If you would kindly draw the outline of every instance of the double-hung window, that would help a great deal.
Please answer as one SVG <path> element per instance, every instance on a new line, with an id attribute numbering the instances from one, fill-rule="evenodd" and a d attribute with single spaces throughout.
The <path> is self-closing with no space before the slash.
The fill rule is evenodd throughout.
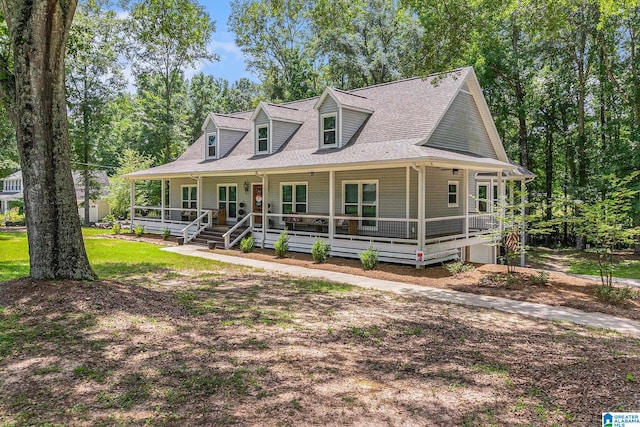
<path id="1" fill-rule="evenodd" d="M 344 213 L 347 215 L 356 215 L 365 218 L 376 218 L 378 213 L 377 209 L 378 201 L 378 181 L 353 181 L 351 182 L 344 182 L 343 192 L 344 196 Z M 376 220 L 364 219 L 361 224 L 366 227 L 376 227 Z"/>
<path id="2" fill-rule="evenodd" d="M 233 184 L 222 184 L 218 186 L 218 209 L 225 209 L 226 213 L 226 217 L 233 219 L 237 218 L 237 185 Z"/>
<path id="3" fill-rule="evenodd" d="M 197 186 L 193 185 L 182 185 L 182 209 L 197 209 Z"/>
<path id="4" fill-rule="evenodd" d="M 459 182 L 457 181 L 448 181 L 448 207 L 458 207 L 458 194 Z"/>
<path id="5" fill-rule="evenodd" d="M 215 133 L 211 134 L 207 134 L 207 157 L 210 158 L 216 158 L 217 154 L 217 137 Z"/>
<path id="6" fill-rule="evenodd" d="M 307 192 L 307 183 L 282 183 L 281 188 L 282 214 L 296 213 L 306 213 L 308 201 Z"/>
<path id="7" fill-rule="evenodd" d="M 322 133 L 322 147 L 331 147 L 337 145 L 337 115 L 335 113 L 331 114 L 321 115 Z"/>
<path id="8" fill-rule="evenodd" d="M 257 153 L 262 154 L 268 153 L 269 149 L 269 132 L 268 125 L 262 125 L 256 127 L 257 139 L 256 143 L 257 145 Z"/>
<path id="9" fill-rule="evenodd" d="M 478 212 L 488 212 L 488 208 L 489 184 L 478 184 L 477 189 L 477 200 L 476 198 L 477 208 Z"/>

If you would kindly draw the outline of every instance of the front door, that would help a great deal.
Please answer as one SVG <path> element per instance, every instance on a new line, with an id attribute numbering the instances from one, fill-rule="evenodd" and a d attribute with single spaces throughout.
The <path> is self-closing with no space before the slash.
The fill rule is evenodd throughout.
<path id="1" fill-rule="evenodd" d="M 262 192 L 263 188 L 262 184 L 253 184 L 252 189 L 252 212 L 255 214 L 261 214 L 254 217 L 254 224 L 262 224 L 262 218 L 261 213 L 262 215 L 263 209 L 263 197 Z"/>

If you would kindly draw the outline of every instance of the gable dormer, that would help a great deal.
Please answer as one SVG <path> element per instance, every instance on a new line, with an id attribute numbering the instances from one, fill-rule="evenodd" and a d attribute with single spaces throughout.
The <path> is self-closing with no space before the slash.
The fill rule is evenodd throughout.
<path id="1" fill-rule="evenodd" d="M 251 125 L 250 121 L 243 118 L 226 115 L 210 113 L 204 123 L 202 129 L 205 137 L 204 148 L 204 158 L 210 160 L 218 159 L 225 156 L 251 129 Z"/>
<path id="2" fill-rule="evenodd" d="M 319 149 L 339 148 L 347 144 L 353 137 L 363 124 L 373 112 L 372 101 L 366 97 L 332 88 L 327 87 L 316 103 L 314 107 L 318 112 L 319 128 Z"/>
<path id="3" fill-rule="evenodd" d="M 254 154 L 259 155 L 275 153 L 285 144 L 304 122 L 304 112 L 294 108 L 286 106 L 260 102 L 251 118 L 254 128 Z"/>

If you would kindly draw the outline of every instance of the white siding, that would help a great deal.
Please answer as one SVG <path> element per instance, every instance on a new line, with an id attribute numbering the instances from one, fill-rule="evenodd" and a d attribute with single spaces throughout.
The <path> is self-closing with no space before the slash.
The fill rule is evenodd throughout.
<path id="1" fill-rule="evenodd" d="M 496 154 L 494 150 L 481 117 L 472 95 L 466 93 L 460 92 L 456 97 L 449 109 L 427 143 L 428 147 L 429 146 L 472 153 L 491 158 L 497 158 Z"/>
<path id="2" fill-rule="evenodd" d="M 273 128 L 272 132 L 273 140 L 271 141 L 272 147 L 272 153 L 277 152 L 282 146 L 296 131 L 301 125 L 298 124 L 274 120 L 272 124 Z"/>
<path id="3" fill-rule="evenodd" d="M 342 145 L 346 145 L 360 128 L 365 121 L 369 115 L 366 113 L 350 110 L 343 107 L 342 114 Z"/>

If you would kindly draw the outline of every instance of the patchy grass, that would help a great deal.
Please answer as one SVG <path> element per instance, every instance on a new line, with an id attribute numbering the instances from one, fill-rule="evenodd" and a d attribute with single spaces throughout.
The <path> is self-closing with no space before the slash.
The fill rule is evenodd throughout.
<path id="1" fill-rule="evenodd" d="M 619 278 L 640 279 L 640 260 L 625 260 L 614 265 L 613 276 Z M 591 260 L 577 259 L 570 262 L 569 273 L 598 276 L 601 274 L 597 263 Z"/>
<path id="2" fill-rule="evenodd" d="M 23 279 L 0 283 L 0 425 L 361 425 L 508 425 L 513 426 L 596 425 L 602 411 L 636 408 L 640 357 L 640 339 L 606 331 L 579 327 L 565 322 L 547 322 L 498 312 L 463 307 L 314 280 L 297 280 L 164 253 L 155 245 L 88 236 L 87 245 L 98 271 L 112 279 L 94 282 L 39 282 Z M 0 257 L 7 246 L 0 240 Z"/>

